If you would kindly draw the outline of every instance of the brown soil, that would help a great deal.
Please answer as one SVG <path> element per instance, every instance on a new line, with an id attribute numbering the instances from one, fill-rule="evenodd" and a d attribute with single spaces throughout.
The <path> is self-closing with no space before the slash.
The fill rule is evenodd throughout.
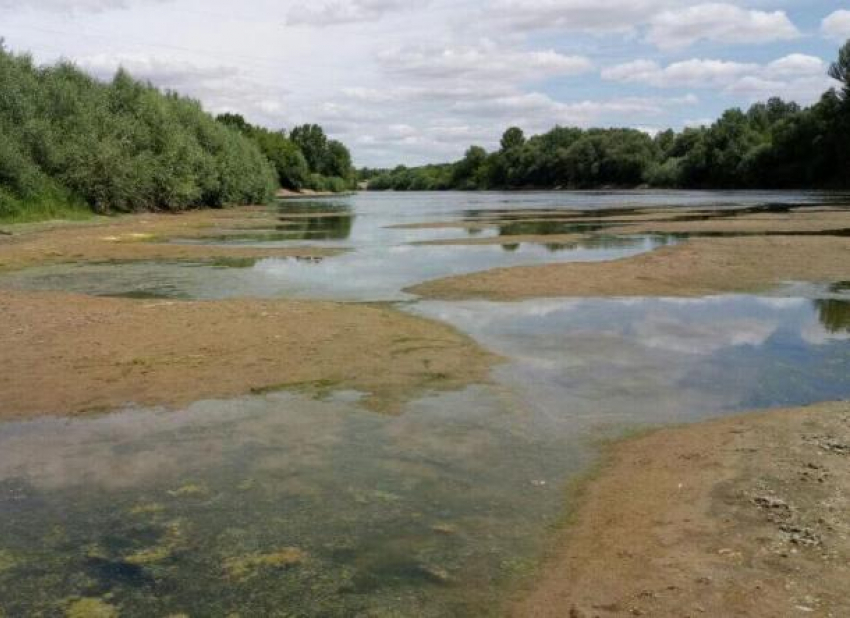
<path id="1" fill-rule="evenodd" d="M 666 429 L 615 445 L 592 483 L 586 484 L 577 513 L 531 593 L 515 605 L 512 614 L 523 618 L 637 616 L 667 617 L 722 616 L 773 617 L 800 616 L 835 617 L 850 616 L 850 598 L 847 593 L 850 569 L 850 402 L 839 402 L 733 418 L 686 427 Z"/>
<path id="2" fill-rule="evenodd" d="M 158 302 L 98 298 L 60 293 L 21 293 L 4 291 L 0 296 L 0 320 L 4 338 L 0 351 L 0 418 L 7 419 L 49 414 L 75 414 L 110 409 L 130 403 L 173 407 L 206 398 L 223 398 L 272 389 L 301 386 L 313 390 L 353 388 L 370 394 L 365 404 L 379 411 L 394 412 L 410 397 L 432 390 L 452 389 L 486 380 L 496 357 L 482 350 L 470 339 L 447 326 L 380 306 L 309 302 L 242 300 L 207 302 Z"/>
<path id="3" fill-rule="evenodd" d="M 613 234 L 648 233 L 652 232 L 671 233 L 760 233 L 768 232 L 783 233 L 815 232 L 850 229 L 850 210 L 818 209 L 800 209 L 788 213 L 776 214 L 767 213 L 725 218 L 713 218 L 702 221 L 674 221 L 659 219 L 646 219 L 638 223 L 612 228 L 606 231 Z"/>
<path id="4" fill-rule="evenodd" d="M 215 235 L 221 229 L 242 230 L 274 225 L 277 221 L 267 209 L 258 207 L 227 210 L 207 210 L 176 214 L 140 214 L 98 219 L 91 222 L 72 224 L 32 224 L 4 227 L 12 235 L 0 235 L 0 270 L 11 270 L 39 264 L 85 261 L 132 260 L 196 260 L 223 258 L 302 257 L 317 258 L 339 254 L 339 250 L 304 247 L 280 248 L 270 249 L 264 248 L 169 244 L 161 241 L 176 237 L 187 238 Z"/>
<path id="5" fill-rule="evenodd" d="M 715 293 L 752 291 L 768 288 L 788 280 L 827 281 L 850 280 L 850 238 L 823 236 L 751 237 L 698 239 L 629 258 L 605 262 L 557 264 L 497 269 L 468 275 L 440 279 L 415 286 L 406 291 L 425 297 L 447 299 L 480 298 L 500 300 L 516 300 L 544 297 L 605 296 L 696 296 Z"/>

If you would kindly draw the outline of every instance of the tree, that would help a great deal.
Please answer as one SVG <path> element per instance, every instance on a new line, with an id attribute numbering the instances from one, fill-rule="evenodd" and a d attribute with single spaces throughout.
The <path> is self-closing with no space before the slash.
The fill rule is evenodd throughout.
<path id="1" fill-rule="evenodd" d="M 511 127 L 504 132 L 500 143 L 502 152 L 505 152 L 520 148 L 525 144 L 525 137 L 522 129 L 515 127 Z"/>
<path id="2" fill-rule="evenodd" d="M 327 154 L 328 144 L 328 140 L 323 130 L 319 125 L 313 124 L 306 124 L 294 128 L 290 133 L 290 139 L 299 147 L 307 162 L 311 172 L 319 174 L 324 167 Z"/>
<path id="3" fill-rule="evenodd" d="M 850 40 L 848 40 L 839 51 L 838 60 L 832 63 L 829 69 L 829 76 L 843 84 L 842 92 L 841 96 L 845 103 L 850 102 Z"/>

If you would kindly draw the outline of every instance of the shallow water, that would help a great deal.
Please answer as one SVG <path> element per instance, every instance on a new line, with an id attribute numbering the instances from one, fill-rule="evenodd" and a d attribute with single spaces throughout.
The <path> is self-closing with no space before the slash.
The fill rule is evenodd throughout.
<path id="1" fill-rule="evenodd" d="M 399 416 L 378 416 L 359 405 L 359 393 L 339 392 L 320 400 L 289 392 L 197 403 L 177 412 L 132 408 L 95 418 L 47 419 L 0 425 L 0 614 L 60 616 L 80 597 L 97 598 L 131 616 L 193 615 L 396 616 L 473 616 L 498 614 L 498 602 L 514 581 L 530 573 L 564 507 L 564 484 L 592 461 L 594 441 L 638 426 L 691 421 L 752 409 L 850 397 L 850 288 L 845 281 L 829 287 L 798 282 L 764 296 L 722 296 L 699 299 L 542 299 L 515 303 L 418 301 L 399 303 L 400 309 L 449 323 L 507 359 L 493 371 L 492 382 L 410 401 Z M 384 251 L 383 279 L 363 266 L 293 284 L 288 276 L 271 292 L 263 262 L 198 266 L 150 264 L 93 266 L 88 279 L 56 271 L 49 287 L 187 297 L 300 294 L 345 298 L 399 297 L 401 286 L 430 271 L 427 263 L 414 275 L 395 265 L 385 241 L 397 231 L 368 223 L 372 206 L 356 206 L 348 239 L 368 255 L 370 228 L 375 252 Z M 463 247 L 430 247 L 467 268 L 482 267 Z M 429 196 L 421 221 L 435 220 L 444 204 Z M 535 208 L 560 196 L 520 197 L 519 208 Z M 422 239 L 420 230 L 404 230 L 405 242 Z M 485 246 L 487 259 L 511 253 Z M 304 268 L 334 264 L 336 257 Z"/>
<path id="2" fill-rule="evenodd" d="M 344 254 L 323 259 L 212 260 L 201 262 L 149 262 L 125 264 L 69 264 L 32 268 L 0 277 L 0 285 L 8 288 L 47 290 L 56 289 L 110 296 L 216 299 L 241 296 L 264 297 L 315 298 L 352 301 L 402 300 L 413 298 L 402 290 L 430 279 L 470 273 L 491 268 L 556 262 L 608 260 L 638 254 L 678 240 L 672 235 L 642 235 L 629 238 L 598 236 L 577 243 L 517 243 L 508 236 L 516 233 L 542 235 L 594 232 L 598 226 L 551 221 L 506 223 L 482 229 L 448 228 L 406 228 L 397 226 L 437 222 L 502 220 L 519 217 L 562 216 L 584 207 L 599 210 L 656 207 L 721 209 L 735 206 L 756 209 L 845 202 L 844 198 L 821 193 L 731 192 L 605 192 L 449 193 L 399 194 L 365 193 L 338 199 L 283 201 L 278 208 L 279 224 L 274 229 L 242 230 L 221 230 L 204 239 L 173 239 L 173 242 L 262 247 L 312 246 L 348 249 Z M 505 237 L 503 244 L 476 246 L 421 245 L 416 243 L 469 237 Z"/>

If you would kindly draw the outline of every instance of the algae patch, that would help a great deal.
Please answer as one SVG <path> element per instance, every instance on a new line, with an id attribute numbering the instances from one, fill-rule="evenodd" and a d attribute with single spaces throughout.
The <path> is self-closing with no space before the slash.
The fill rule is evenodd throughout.
<path id="1" fill-rule="evenodd" d="M 172 557 L 174 553 L 182 544 L 185 536 L 180 522 L 172 522 L 167 526 L 165 534 L 159 543 L 153 546 L 138 551 L 124 558 L 124 562 L 137 566 L 144 566 L 164 561 Z"/>
<path id="2" fill-rule="evenodd" d="M 0 574 L 11 570 L 18 565 L 18 561 L 12 553 L 7 550 L 0 550 Z"/>
<path id="3" fill-rule="evenodd" d="M 97 598 L 84 598 L 72 602 L 68 607 L 65 614 L 67 618 L 117 618 L 119 613 L 117 608 Z"/>
<path id="4" fill-rule="evenodd" d="M 228 577 L 234 580 L 241 581 L 249 579 L 262 569 L 275 568 L 288 568 L 300 565 L 306 560 L 307 556 L 303 551 L 297 548 L 285 548 L 275 552 L 266 554 L 256 553 L 238 557 L 227 558 L 224 563 L 224 569 Z"/>

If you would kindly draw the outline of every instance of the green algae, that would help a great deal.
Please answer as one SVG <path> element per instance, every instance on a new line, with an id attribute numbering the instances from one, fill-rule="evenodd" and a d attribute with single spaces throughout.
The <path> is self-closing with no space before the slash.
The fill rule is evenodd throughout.
<path id="1" fill-rule="evenodd" d="M 189 483 L 174 490 L 170 490 L 166 493 L 173 497 L 188 497 L 208 495 L 209 489 L 203 485 L 193 483 Z"/>
<path id="2" fill-rule="evenodd" d="M 131 565 L 144 566 L 159 563 L 172 558 L 175 552 L 184 544 L 185 536 L 182 523 L 178 521 L 167 524 L 165 533 L 158 544 L 137 551 L 125 557 L 124 562 Z"/>
<path id="3" fill-rule="evenodd" d="M 156 503 L 140 503 L 130 509 L 129 513 L 133 515 L 155 515 L 162 512 L 166 509 L 163 505 Z"/>
<path id="4" fill-rule="evenodd" d="M 16 556 L 7 550 L 0 550 L 0 574 L 9 571 L 13 569 L 20 564 L 20 560 L 16 558 Z"/>
<path id="5" fill-rule="evenodd" d="M 65 612 L 66 618 L 116 618 L 120 615 L 118 609 L 114 606 L 109 604 L 98 598 L 82 598 L 71 603 Z"/>
<path id="6" fill-rule="evenodd" d="M 228 558 L 224 562 L 224 570 L 229 579 L 240 581 L 245 581 L 256 575 L 261 569 L 278 569 L 294 567 L 303 564 L 307 557 L 303 551 L 297 548 L 289 547 L 270 553 L 255 553 L 242 556 Z"/>

